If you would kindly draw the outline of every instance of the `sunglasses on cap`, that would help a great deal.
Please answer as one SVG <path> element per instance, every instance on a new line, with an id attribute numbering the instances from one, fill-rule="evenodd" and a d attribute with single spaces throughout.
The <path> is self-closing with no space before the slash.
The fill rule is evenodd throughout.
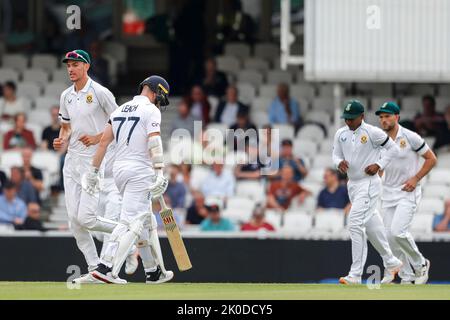
<path id="1" fill-rule="evenodd" d="M 87 59 L 78 53 L 74 51 L 70 51 L 72 52 L 68 52 L 65 57 L 68 59 L 82 59 L 84 62 L 89 64 L 90 63 L 86 60 Z"/>

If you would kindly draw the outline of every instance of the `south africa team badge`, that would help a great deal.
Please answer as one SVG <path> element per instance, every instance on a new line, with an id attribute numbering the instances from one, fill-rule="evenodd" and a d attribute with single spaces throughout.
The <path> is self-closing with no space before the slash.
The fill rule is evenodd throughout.
<path id="1" fill-rule="evenodd" d="M 364 135 L 360 138 L 362 139 L 360 140 L 362 144 L 365 144 L 367 141 L 367 136 Z"/>
<path id="2" fill-rule="evenodd" d="M 402 148 L 402 149 L 406 147 L 406 142 L 403 138 L 400 142 L 400 148 Z"/>
<path id="3" fill-rule="evenodd" d="M 91 104 L 93 101 L 93 97 L 92 93 L 88 93 L 87 97 L 86 98 L 86 103 Z"/>

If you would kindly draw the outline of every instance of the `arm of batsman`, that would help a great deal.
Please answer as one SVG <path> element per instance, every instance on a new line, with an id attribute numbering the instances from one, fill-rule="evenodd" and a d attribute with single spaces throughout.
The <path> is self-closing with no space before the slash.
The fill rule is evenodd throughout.
<path id="1" fill-rule="evenodd" d="M 82 177 L 81 182 L 83 190 L 92 195 L 99 192 L 100 190 L 100 176 L 98 168 L 91 166 L 88 171 L 83 174 Z"/>

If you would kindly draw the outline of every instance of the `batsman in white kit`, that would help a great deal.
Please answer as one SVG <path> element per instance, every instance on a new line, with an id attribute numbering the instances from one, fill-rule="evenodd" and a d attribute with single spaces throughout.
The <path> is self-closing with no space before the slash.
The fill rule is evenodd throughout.
<path id="1" fill-rule="evenodd" d="M 381 216 L 377 209 L 377 205 L 381 194 L 381 179 L 378 172 L 386 167 L 399 154 L 399 149 L 389 136 L 381 129 L 364 122 L 364 106 L 357 100 L 351 100 L 346 104 L 342 117 L 347 125 L 337 131 L 334 138 L 333 153 L 333 162 L 340 171 L 348 174 L 348 192 L 352 206 L 348 218 L 348 222 L 352 247 L 352 265 L 348 275 L 339 279 L 340 284 L 360 284 L 367 256 L 367 238 L 383 259 L 383 263 L 389 273 L 396 275 L 402 266 L 402 262 L 394 256 L 390 248 Z M 381 156 L 381 149 L 386 150 Z"/>
<path id="2" fill-rule="evenodd" d="M 82 175 L 89 169 L 91 159 L 101 138 L 103 129 L 108 120 L 111 113 L 118 107 L 112 93 L 106 88 L 89 78 L 87 73 L 90 67 L 91 60 L 89 54 L 82 50 L 75 50 L 67 53 L 63 61 L 67 66 L 69 77 L 74 84 L 61 94 L 59 115 L 61 123 L 61 128 L 59 136 L 53 143 L 55 150 L 61 149 L 68 143 L 68 149 L 63 170 L 66 205 L 69 218 L 69 224 L 76 241 L 78 247 L 83 254 L 88 265 L 88 271 L 94 270 L 99 263 L 99 257 L 90 231 L 94 231 L 111 233 L 117 224 L 113 219 L 117 218 L 116 207 L 106 210 L 98 215 L 99 203 L 99 194 L 88 194 L 82 190 Z M 92 277 L 88 274 L 73 281 L 79 283 L 100 283 Z M 107 192 L 102 197 L 101 203 L 106 203 Z M 137 259 L 133 259 L 133 269 L 137 269 Z M 112 158 L 110 151 L 107 157 Z M 115 192 L 109 188 L 108 192 Z M 119 199 L 110 204 L 117 203 Z"/>
<path id="3" fill-rule="evenodd" d="M 121 284 L 125 281 L 117 277 L 131 248 L 137 242 L 144 265 L 147 283 L 160 283 L 168 281 L 173 278 L 173 271 L 165 271 L 156 228 L 156 220 L 151 210 L 151 200 L 159 200 L 167 188 L 169 182 L 163 175 L 164 162 L 162 141 L 160 136 L 161 114 L 160 107 L 168 105 L 169 84 L 160 76 L 151 76 L 143 81 L 139 87 L 140 94 L 121 106 L 113 112 L 105 129 L 98 148 L 93 158 L 91 167 L 85 175 L 87 183 L 87 190 L 92 193 L 100 189 L 100 168 L 109 144 L 114 141 L 116 142 L 113 174 L 115 182 L 122 196 L 122 208 L 120 216 L 120 222 L 115 228 L 110 236 L 98 267 L 91 273 L 93 277 L 106 283 Z"/>
<path id="4" fill-rule="evenodd" d="M 424 284 L 428 281 L 430 265 L 430 261 L 421 254 L 409 230 L 411 224 L 422 196 L 420 180 L 428 174 L 436 163 L 436 156 L 423 139 L 418 134 L 399 125 L 400 109 L 395 102 L 386 102 L 376 111 L 382 128 L 396 143 L 400 151 L 396 159 L 386 166 L 383 172 L 384 176 L 382 198 L 382 210 L 384 214 L 383 218 L 391 248 L 396 257 L 400 258 L 404 265 L 399 273 L 402 284 Z M 393 275 L 387 272 L 381 283 L 385 284 L 390 283 L 395 279 Z M 419 163 L 420 156 L 426 160 L 419 170 Z"/>

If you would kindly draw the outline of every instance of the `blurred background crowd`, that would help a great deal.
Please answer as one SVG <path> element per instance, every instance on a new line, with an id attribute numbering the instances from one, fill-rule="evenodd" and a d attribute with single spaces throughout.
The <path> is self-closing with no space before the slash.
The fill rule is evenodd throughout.
<path id="1" fill-rule="evenodd" d="M 0 11 L 2 16 L 0 52 L 1 61 L 0 76 L 1 91 L 0 104 L 0 224 L 7 229 L 24 230 L 66 230 L 67 226 L 61 172 L 65 152 L 54 152 L 52 142 L 59 132 L 58 110 L 60 93 L 70 85 L 61 57 L 66 51 L 85 48 L 93 58 L 89 76 L 114 92 L 118 104 L 128 101 L 136 92 L 137 84 L 148 75 L 156 73 L 165 76 L 171 85 L 171 104 L 163 114 L 163 136 L 167 166 L 166 174 L 171 177 L 165 200 L 175 209 L 178 222 L 185 229 L 208 231 L 286 231 L 300 234 L 314 229 L 334 233 L 344 232 L 346 216 L 350 208 L 345 177 L 333 168 L 331 160 L 332 139 L 335 131 L 332 83 L 307 82 L 301 66 L 291 66 L 286 70 L 280 69 L 279 32 L 280 28 L 279 1 L 262 0 L 118 1 L 2 1 Z M 422 135 L 438 156 L 438 165 L 423 182 L 424 196 L 413 230 L 425 233 L 450 231 L 450 85 L 422 83 L 342 83 L 345 90 L 344 99 L 357 98 L 366 106 L 366 122 L 377 125 L 378 121 L 373 111 L 386 101 L 396 101 L 401 107 L 401 124 Z M 258 143 L 267 147 L 272 161 L 279 169 L 263 175 L 264 164 L 258 161 L 258 150 L 248 144 L 243 151 L 225 144 L 226 129 L 258 129 Z M 292 53 L 303 54 L 303 0 L 292 2 L 291 23 L 297 39 L 292 46 Z M 225 139 L 211 146 L 214 154 L 224 159 L 246 157 L 257 160 L 244 165 L 236 161 L 203 163 L 201 155 L 210 143 L 208 132 L 220 131 Z M 181 128 L 191 133 L 191 155 L 181 159 L 171 152 L 177 146 L 171 134 Z M 66 9 L 71 3 L 81 6 L 81 30 L 68 30 L 66 26 Z M 201 121 L 202 133 L 194 130 L 194 121 Z"/>

